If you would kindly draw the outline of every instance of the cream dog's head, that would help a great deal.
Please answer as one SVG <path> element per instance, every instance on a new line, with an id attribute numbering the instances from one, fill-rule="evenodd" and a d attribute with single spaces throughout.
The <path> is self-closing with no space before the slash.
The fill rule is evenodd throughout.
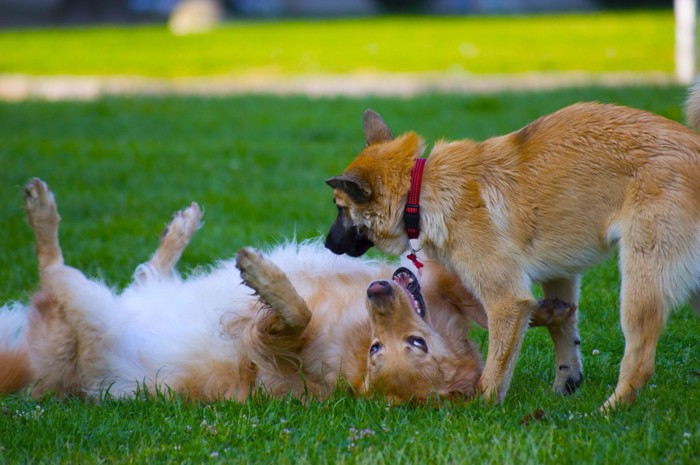
<path id="1" fill-rule="evenodd" d="M 426 308 L 416 277 L 407 268 L 397 270 L 392 281 L 378 281 L 371 283 L 367 290 L 367 303 L 372 329 L 372 339 L 368 355 L 368 362 L 365 386 L 367 390 L 377 392 L 393 402 L 410 402 L 424 403 L 439 399 L 462 400 L 476 395 L 482 364 L 480 354 L 467 338 L 469 320 L 458 304 L 440 292 L 432 292 L 428 298 L 431 308 Z"/>

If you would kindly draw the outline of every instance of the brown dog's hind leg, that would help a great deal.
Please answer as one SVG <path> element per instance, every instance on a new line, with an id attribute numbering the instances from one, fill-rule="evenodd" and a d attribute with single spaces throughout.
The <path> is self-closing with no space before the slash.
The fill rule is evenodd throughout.
<path id="1" fill-rule="evenodd" d="M 642 259 L 633 264 L 627 261 L 626 272 L 622 279 L 621 296 L 621 323 L 625 341 L 625 347 L 618 382 L 614 392 L 603 405 L 602 410 L 606 411 L 613 409 L 619 404 L 630 404 L 635 401 L 638 393 L 652 376 L 654 371 L 656 347 L 668 313 L 668 306 L 663 300 L 661 288 L 653 279 L 644 279 L 652 276 Z"/>
<path id="2" fill-rule="evenodd" d="M 580 277 L 576 276 L 572 279 L 562 279 L 541 283 L 545 299 L 540 302 L 540 307 L 552 307 L 553 317 L 546 325 L 554 344 L 557 368 L 553 390 L 557 393 L 567 395 L 573 393 L 581 385 L 583 378 L 583 373 L 580 352 L 580 339 L 577 322 L 577 306 L 579 291 Z"/>
<path id="3" fill-rule="evenodd" d="M 35 233 L 35 245 L 39 268 L 40 272 L 52 266 L 63 265 L 64 261 L 58 238 L 58 229 L 60 218 L 54 196 L 46 184 L 38 178 L 34 178 L 24 187 L 24 199 L 29 223 Z"/>
<path id="4" fill-rule="evenodd" d="M 173 275 L 175 267 L 185 249 L 196 231 L 201 228 L 203 212 L 195 202 L 188 207 L 175 213 L 172 219 L 162 233 L 159 246 L 149 261 L 138 266 L 134 274 L 134 280 L 142 285 L 150 279 L 162 279 Z"/>

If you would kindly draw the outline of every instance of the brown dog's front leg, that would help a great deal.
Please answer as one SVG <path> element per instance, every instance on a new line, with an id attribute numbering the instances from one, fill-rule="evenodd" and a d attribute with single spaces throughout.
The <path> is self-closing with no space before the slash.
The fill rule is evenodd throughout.
<path id="1" fill-rule="evenodd" d="M 524 337 L 525 331 L 527 330 L 531 314 L 537 305 L 533 299 L 506 296 L 492 302 L 485 301 L 488 314 L 489 326 L 489 344 L 487 358 L 484 370 L 480 380 L 480 386 L 483 394 L 487 400 L 496 403 L 500 402 L 505 398 Z"/>
<path id="2" fill-rule="evenodd" d="M 542 282 L 542 288 L 544 295 L 544 300 L 540 301 L 540 308 L 551 311 L 545 323 L 554 344 L 556 360 L 556 374 L 553 389 L 556 393 L 566 395 L 572 394 L 582 384 L 583 376 L 583 371 L 580 352 L 580 339 L 577 320 L 577 307 L 580 285 L 580 275 L 568 278 L 563 278 Z"/>

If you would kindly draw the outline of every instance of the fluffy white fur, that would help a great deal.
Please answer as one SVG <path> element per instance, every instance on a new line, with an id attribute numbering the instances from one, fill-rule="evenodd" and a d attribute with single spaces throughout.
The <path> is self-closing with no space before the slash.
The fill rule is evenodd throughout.
<path id="1" fill-rule="evenodd" d="M 95 370 L 90 371 L 82 381 L 82 389 L 87 396 L 96 397 L 106 390 L 113 396 L 131 396 L 144 386 L 169 386 L 172 380 L 187 376 L 187 369 L 206 360 L 228 365 L 247 356 L 244 327 L 261 308 L 252 290 L 242 283 L 240 273 L 236 268 L 235 259 L 220 262 L 210 270 L 197 272 L 182 280 L 176 273 L 143 282 L 136 281 L 119 293 L 97 281 L 86 279 L 81 273 L 73 273 L 62 283 L 73 292 L 73 308 L 84 322 L 100 334 L 102 350 Z M 330 285 L 329 278 L 361 280 L 368 283 L 390 269 L 388 265 L 373 261 L 352 259 L 329 254 L 317 240 L 301 244 L 287 243 L 270 250 L 267 257 L 285 271 L 301 296 L 315 293 L 320 279 Z M 53 353 L 38 353 L 28 330 L 29 320 L 41 317 L 32 305 L 11 302 L 0 308 L 0 350 L 23 349 L 30 353 L 31 367 L 51 366 Z M 340 301 L 326 301 L 316 312 L 336 312 L 339 306 L 345 308 L 342 318 L 355 319 L 359 323 L 367 317 L 362 295 Z M 333 369 L 336 375 L 340 360 L 326 360 Z M 225 328 L 240 328 L 241 332 L 230 332 Z M 257 384 L 262 387 L 263 378 Z"/>

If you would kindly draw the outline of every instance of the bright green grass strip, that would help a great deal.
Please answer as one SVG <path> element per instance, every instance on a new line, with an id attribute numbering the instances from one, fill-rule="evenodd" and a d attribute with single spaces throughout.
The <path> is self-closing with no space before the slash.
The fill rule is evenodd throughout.
<path id="1" fill-rule="evenodd" d="M 104 75 L 135 75 L 164 77 L 275 74 L 279 75 L 378 72 L 464 72 L 482 74 L 540 71 L 585 71 L 589 72 L 650 71 L 672 72 L 673 68 L 673 18 L 671 10 L 662 11 L 502 17 L 392 17 L 333 20 L 295 20 L 268 22 L 232 21 L 210 34 L 182 37 L 172 36 L 165 26 L 153 26 L 0 31 L 0 73 Z"/>
<path id="2" fill-rule="evenodd" d="M 63 219 L 60 237 L 67 263 L 122 286 L 140 261 L 146 260 L 157 244 L 159 233 L 173 211 L 196 199 L 206 209 L 204 226 L 185 253 L 181 269 L 187 270 L 233 254 L 242 245 L 263 246 L 294 234 L 306 239 L 326 231 L 336 214 L 325 178 L 338 174 L 363 145 L 360 127 L 362 109 L 370 106 L 382 113 L 396 133 L 415 128 L 431 142 L 440 137 L 481 139 L 516 129 L 538 116 L 579 100 L 597 100 L 637 106 L 679 120 L 683 88 L 644 87 L 620 89 L 585 89 L 484 96 L 435 95 L 408 99 L 322 99 L 261 97 L 108 99 L 89 103 L 0 103 L 0 301 L 25 298 L 37 284 L 32 236 L 24 218 L 20 187 L 33 175 L 47 180 L 54 190 Z M 672 315 L 659 345 L 655 375 L 634 408 L 605 417 L 595 413 L 616 382 L 623 343 L 618 314 L 619 278 L 613 257 L 584 276 L 580 316 L 585 380 L 580 392 L 569 399 L 550 394 L 555 362 L 551 343 L 544 329 L 528 332 L 507 401 L 495 409 L 475 404 L 437 409 L 389 407 L 380 401 L 352 399 L 340 394 L 325 402 L 304 406 L 295 401 L 261 399 L 242 405 L 229 402 L 203 407 L 162 400 L 105 401 L 102 405 L 53 399 L 33 401 L 18 396 L 0 397 L 0 463 L 204 463 L 369 463 L 618 464 L 697 463 L 700 440 L 698 372 L 700 320 L 686 306 Z M 476 329 L 472 336 L 484 348 L 486 333 Z M 540 420 L 532 419 L 539 408 L 546 415 Z"/>

